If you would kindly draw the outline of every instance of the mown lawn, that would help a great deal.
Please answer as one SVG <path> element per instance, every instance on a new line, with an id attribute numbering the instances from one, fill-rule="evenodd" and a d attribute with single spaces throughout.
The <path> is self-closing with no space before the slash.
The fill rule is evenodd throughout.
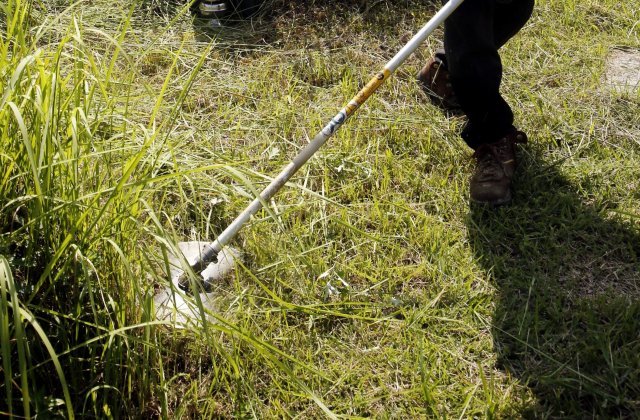
<path id="1" fill-rule="evenodd" d="M 472 154 L 457 135 L 465 121 L 432 107 L 413 79 L 416 72 L 440 43 L 438 32 L 241 233 L 233 243 L 244 255 L 232 278 L 216 287 L 214 322 L 176 326 L 154 317 L 153 294 L 168 286 L 165 258 L 179 240 L 212 240 L 338 110 L 435 12 L 439 2 L 411 0 L 370 2 L 277 0 L 267 15 L 215 32 L 194 20 L 185 4 L 155 1 L 7 1 L 0 14 L 0 415 L 123 418 L 299 417 L 390 418 L 637 418 L 640 408 L 640 90 L 612 88 L 605 77 L 607 59 L 616 47 L 640 53 L 640 9 L 634 2 L 538 0 L 533 19 L 502 51 L 505 70 L 503 89 L 530 141 L 522 150 L 513 205 L 495 209 L 472 206 L 467 196 Z"/>

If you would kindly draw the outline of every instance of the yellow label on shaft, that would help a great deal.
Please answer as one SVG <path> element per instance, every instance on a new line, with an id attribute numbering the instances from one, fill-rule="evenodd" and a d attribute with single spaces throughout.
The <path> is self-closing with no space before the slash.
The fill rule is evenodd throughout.
<path id="1" fill-rule="evenodd" d="M 347 117 L 351 116 L 360 106 L 366 102 L 371 95 L 378 89 L 391 74 L 391 70 L 385 69 L 379 73 L 370 80 L 365 86 L 349 103 L 345 108 L 347 112 Z"/>

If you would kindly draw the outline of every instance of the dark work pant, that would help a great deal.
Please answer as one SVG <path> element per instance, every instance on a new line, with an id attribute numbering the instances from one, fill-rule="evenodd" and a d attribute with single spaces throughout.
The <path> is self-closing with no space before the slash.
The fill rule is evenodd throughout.
<path id="1" fill-rule="evenodd" d="M 502 75 L 502 65 L 498 50 L 523 27 L 533 12 L 534 0 L 467 0 L 446 20 L 444 42 L 447 64 L 454 92 L 463 111 L 468 116 L 468 122 L 462 133 L 462 137 L 470 147 L 475 148 L 484 143 L 495 142 L 513 129 L 513 112 L 499 92 Z"/>

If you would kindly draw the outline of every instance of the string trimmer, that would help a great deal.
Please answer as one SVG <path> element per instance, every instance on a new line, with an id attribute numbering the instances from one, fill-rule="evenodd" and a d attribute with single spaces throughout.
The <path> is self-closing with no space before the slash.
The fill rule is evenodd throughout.
<path id="1" fill-rule="evenodd" d="M 178 264 L 171 272 L 172 281 L 185 291 L 193 290 L 196 285 L 208 291 L 215 282 L 230 272 L 234 268 L 233 260 L 239 255 L 237 251 L 226 247 L 248 221 L 262 208 L 319 149 L 367 100 L 419 47 L 438 26 L 446 20 L 464 0 L 449 0 L 442 8 L 366 85 L 311 141 L 224 231 L 212 243 L 200 242 L 179 243 L 179 247 L 190 267 L 184 270 Z"/>

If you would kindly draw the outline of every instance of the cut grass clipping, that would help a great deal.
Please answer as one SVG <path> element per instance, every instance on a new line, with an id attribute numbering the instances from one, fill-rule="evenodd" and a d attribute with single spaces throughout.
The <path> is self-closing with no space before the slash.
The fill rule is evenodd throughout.
<path id="1" fill-rule="evenodd" d="M 501 51 L 505 69 L 503 92 L 514 108 L 518 125 L 532 139 L 522 153 L 513 205 L 495 210 L 471 207 L 468 202 L 469 152 L 456 134 L 464 122 L 432 108 L 414 81 L 414 74 L 439 44 L 437 35 L 344 128 L 241 233 L 234 243 L 246 257 L 232 277 L 216 286 L 212 311 L 179 327 L 155 318 L 154 295 L 167 286 L 167 257 L 179 241 L 214 239 L 307 141 L 437 9 L 440 2 L 275 1 L 264 15 L 215 33 L 191 17 L 188 4 L 154 1 L 7 1 L 0 10 L 0 402 L 0 415 L 79 418 L 344 417 L 491 417 L 632 418 L 640 416 L 640 262 L 640 112 L 640 92 L 609 71 L 618 50 L 632 55 L 640 51 L 640 12 L 633 2 L 539 0 L 532 21 Z"/>

